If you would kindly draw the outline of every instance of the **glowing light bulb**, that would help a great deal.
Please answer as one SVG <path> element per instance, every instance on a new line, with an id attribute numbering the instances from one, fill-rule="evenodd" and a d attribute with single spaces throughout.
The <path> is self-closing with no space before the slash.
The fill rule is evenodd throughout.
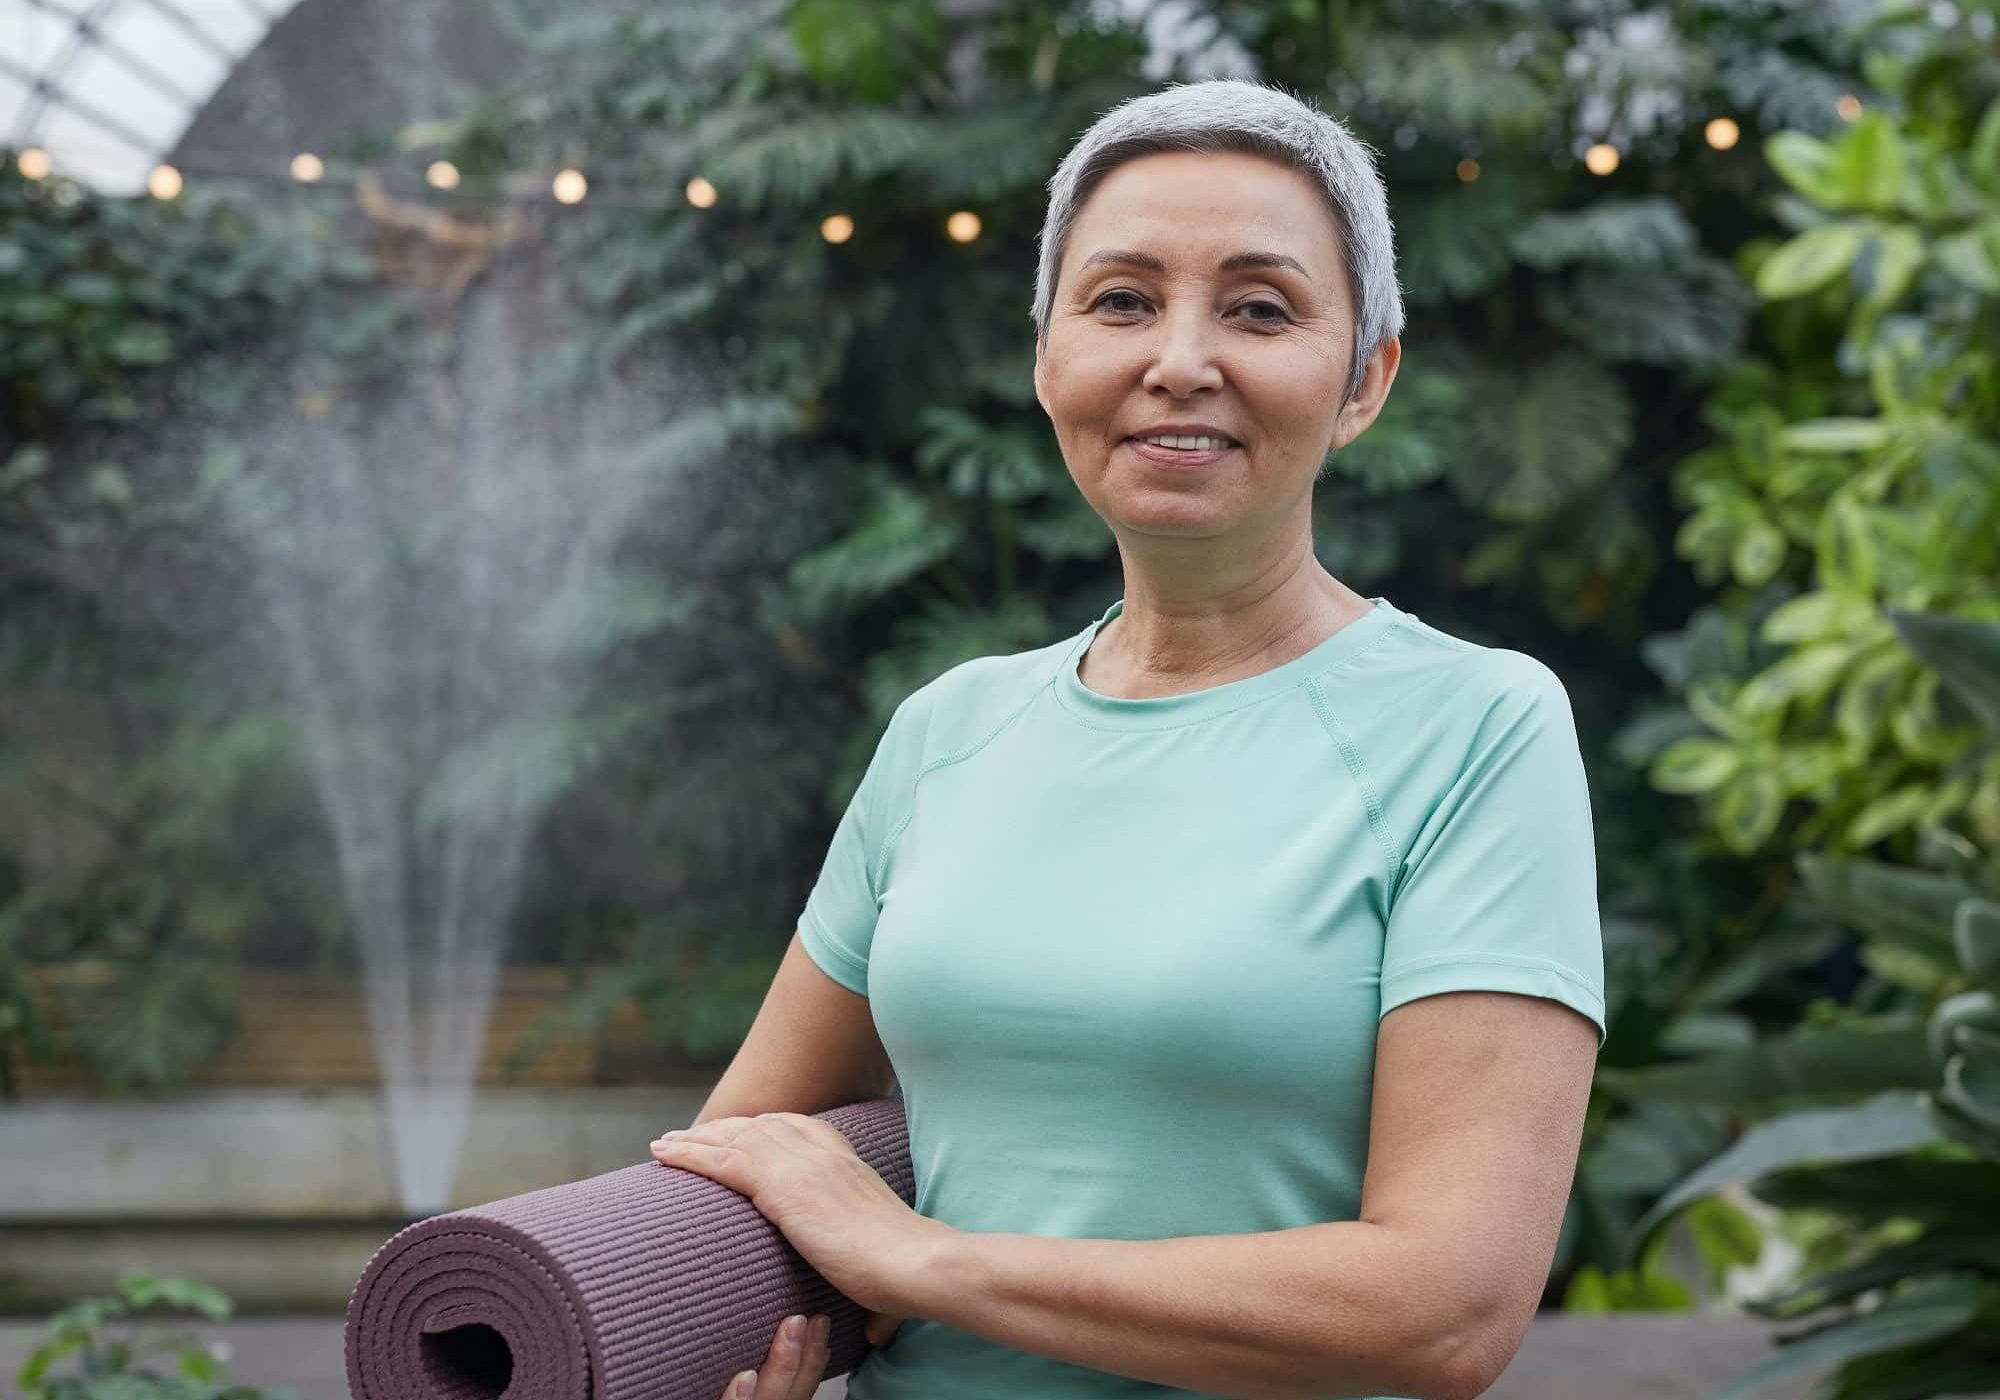
<path id="1" fill-rule="evenodd" d="M 689 181 L 684 190 L 689 203 L 698 208 L 709 208 L 717 202 L 717 189 L 705 178 L 695 177 Z"/>
<path id="2" fill-rule="evenodd" d="M 18 168 L 22 176 L 31 180 L 40 180 L 45 178 L 52 172 L 52 161 L 47 151 L 37 147 L 29 147 L 20 152 L 17 161 Z"/>
<path id="3" fill-rule="evenodd" d="M 460 180 L 459 170 L 450 162 L 445 160 L 434 161 L 426 170 L 426 181 L 438 189 L 447 190 L 456 188 Z"/>
<path id="4" fill-rule="evenodd" d="M 1598 143 L 1589 148 L 1584 157 L 1585 166 L 1594 175 L 1605 176 L 1615 171 L 1620 163 L 1620 155 L 1616 147 L 1608 143 Z"/>
<path id="5" fill-rule="evenodd" d="M 587 180 L 581 172 L 573 168 L 568 168 L 556 174 L 552 186 L 554 197 L 562 203 L 572 205 L 578 203 L 584 198 L 587 191 Z"/>
<path id="6" fill-rule="evenodd" d="M 1863 111 L 1863 105 L 1857 96 L 1852 93 L 1845 93 L 1835 101 L 1835 110 L 1842 119 L 1850 122 L 1854 121 Z"/>
<path id="7" fill-rule="evenodd" d="M 1455 167 L 1457 178 L 1462 182 L 1469 183 L 1476 180 L 1481 175 L 1481 167 L 1477 161 L 1468 157 L 1460 160 Z"/>
<path id="8" fill-rule="evenodd" d="M 162 200 L 169 200 L 177 197 L 183 187 L 183 181 L 179 172 L 170 165 L 162 164 L 155 167 L 149 175 L 147 183 L 149 192 L 155 197 Z"/>
<path id="9" fill-rule="evenodd" d="M 853 234 L 854 224 L 852 218 L 844 214 L 836 214 L 827 217 L 821 224 L 820 229 L 823 238 L 829 243 L 840 244 L 849 240 Z"/>
<path id="10" fill-rule="evenodd" d="M 1713 148 L 1719 150 L 1728 150 L 1737 145 L 1741 135 L 1738 123 L 1732 119 L 1725 117 L 1717 117 L 1708 122 L 1704 132 L 1706 141 Z"/>
<path id="11" fill-rule="evenodd" d="M 324 174 L 324 166 L 319 157 L 310 153 L 300 153 L 293 158 L 290 164 L 290 173 L 295 180 L 305 183 L 312 183 L 320 181 Z"/>
<path id="12" fill-rule="evenodd" d="M 981 219 L 971 211 L 960 210 L 951 214 L 946 221 L 946 230 L 949 237 L 960 243 L 968 243 L 975 240 L 979 235 L 982 227 Z"/>

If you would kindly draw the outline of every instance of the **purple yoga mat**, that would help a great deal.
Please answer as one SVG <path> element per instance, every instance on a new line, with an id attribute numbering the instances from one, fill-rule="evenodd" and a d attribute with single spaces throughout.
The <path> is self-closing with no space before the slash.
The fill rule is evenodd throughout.
<path id="1" fill-rule="evenodd" d="M 760 1366 L 784 1316 L 823 1313 L 830 1318 L 828 1377 L 850 1373 L 868 1352 L 862 1309 L 827 1283 L 745 1196 L 700 1174 L 651 1160 L 610 1173 L 432 1217 L 401 1230 L 376 1250 L 352 1292 L 346 1318 L 345 1355 L 351 1400 L 584 1400 L 718 1400 L 733 1374 Z M 902 1100 L 888 1096 L 821 1112 L 904 1200 L 914 1205 L 914 1179 Z"/>

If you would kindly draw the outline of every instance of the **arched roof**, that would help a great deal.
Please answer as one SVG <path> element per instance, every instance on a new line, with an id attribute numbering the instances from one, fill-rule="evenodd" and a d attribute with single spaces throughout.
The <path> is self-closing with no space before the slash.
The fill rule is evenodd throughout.
<path id="1" fill-rule="evenodd" d="M 47 149 L 57 169 L 109 195 L 144 191 L 148 172 L 173 149 L 208 99 L 298 0 L 0 0 L 0 145 Z"/>

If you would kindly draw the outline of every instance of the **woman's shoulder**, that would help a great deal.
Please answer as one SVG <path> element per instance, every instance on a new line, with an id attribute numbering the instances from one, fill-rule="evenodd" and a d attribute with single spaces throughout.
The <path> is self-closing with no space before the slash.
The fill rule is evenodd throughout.
<path id="1" fill-rule="evenodd" d="M 1463 637 L 1405 611 L 1375 645 L 1342 668 L 1341 681 L 1350 686 L 1375 687 L 1393 693 L 1420 691 L 1427 693 L 1433 705 L 1443 703 L 1477 710 L 1504 699 L 1531 700 L 1565 694 L 1563 683 L 1552 668 L 1528 652 Z"/>

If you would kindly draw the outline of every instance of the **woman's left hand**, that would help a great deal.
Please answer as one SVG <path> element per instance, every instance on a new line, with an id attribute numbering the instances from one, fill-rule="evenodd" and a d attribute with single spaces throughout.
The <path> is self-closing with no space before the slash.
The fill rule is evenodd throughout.
<path id="1" fill-rule="evenodd" d="M 746 1196 L 784 1235 L 801 1256 L 840 1293 L 869 1312 L 901 1312 L 903 1284 L 933 1235 L 949 1228 L 918 1214 L 857 1154 L 841 1132 L 825 1120 L 801 1114 L 782 1112 L 716 1119 L 660 1138 L 651 1145 L 652 1156 L 664 1165 L 686 1169 L 715 1180 Z"/>

